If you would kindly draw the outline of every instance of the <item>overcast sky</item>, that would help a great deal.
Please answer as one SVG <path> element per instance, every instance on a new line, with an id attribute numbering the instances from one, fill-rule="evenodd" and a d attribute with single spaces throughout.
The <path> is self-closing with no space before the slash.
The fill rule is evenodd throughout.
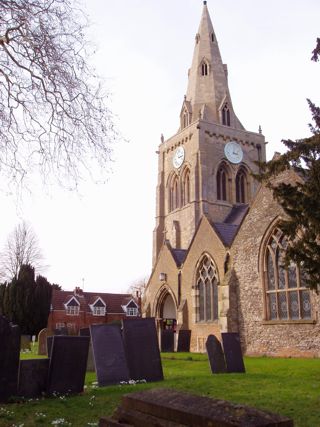
<path id="1" fill-rule="evenodd" d="M 97 186 L 89 182 L 83 183 L 79 193 L 70 193 L 61 189 L 35 190 L 32 195 L 25 195 L 23 203 L 17 207 L 14 198 L 1 194 L 0 246 L 4 243 L 11 230 L 23 219 L 31 224 L 40 242 L 48 267 L 44 274 L 50 282 L 60 284 L 66 291 L 81 285 L 87 291 L 125 292 L 132 283 L 150 274 L 152 254 L 152 233 L 155 223 L 155 192 L 157 180 L 157 157 L 155 153 L 160 142 L 161 132 L 167 139 L 177 131 L 179 123 L 179 113 L 187 86 L 187 71 L 191 64 L 195 35 L 199 25 L 203 2 L 199 0 L 85 0 L 85 7 L 92 23 L 89 38 L 98 46 L 94 63 L 112 97 L 111 108 L 117 116 L 119 128 L 129 142 L 116 145 L 112 170 L 106 184 Z M 311 53 L 320 34 L 320 0 L 208 0 L 208 6 L 223 60 L 228 66 L 230 91 L 235 111 L 246 130 L 257 131 L 260 125 L 268 143 L 267 154 L 269 159 L 275 151 L 284 151 L 280 139 L 297 139 L 308 135 L 310 118 L 306 98 L 310 98 L 320 106 L 320 64 L 310 61 Z"/>

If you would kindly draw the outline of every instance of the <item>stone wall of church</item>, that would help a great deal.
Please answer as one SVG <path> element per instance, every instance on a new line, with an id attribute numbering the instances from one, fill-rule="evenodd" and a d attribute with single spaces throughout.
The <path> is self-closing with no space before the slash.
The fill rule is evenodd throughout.
<path id="1" fill-rule="evenodd" d="M 313 322 L 299 321 L 283 322 L 267 321 L 265 316 L 264 295 L 261 270 L 259 272 L 259 255 L 260 247 L 264 234 L 269 230 L 272 223 L 282 212 L 280 207 L 274 200 L 269 190 L 262 188 L 252 206 L 233 244 L 231 253 L 232 277 L 232 284 L 237 291 L 238 307 L 238 320 L 242 343 L 246 353 L 254 355 L 291 356 L 320 356 L 320 326 L 318 320 L 318 312 L 320 305 L 319 297 L 313 292 L 311 293 Z"/>

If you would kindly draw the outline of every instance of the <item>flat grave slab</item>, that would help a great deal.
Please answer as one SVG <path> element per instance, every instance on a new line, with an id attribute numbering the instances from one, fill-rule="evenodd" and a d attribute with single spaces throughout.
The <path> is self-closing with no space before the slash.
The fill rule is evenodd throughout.
<path id="1" fill-rule="evenodd" d="M 99 386 L 103 386 L 120 383 L 122 381 L 129 381 L 129 373 L 120 326 L 103 324 L 101 325 L 91 325 L 90 327 L 94 360 L 97 376 Z"/>
<path id="2" fill-rule="evenodd" d="M 81 393 L 83 391 L 88 353 L 89 343 L 90 337 L 70 336 L 52 336 L 52 348 L 50 357 L 48 378 L 47 387 L 47 393 L 50 395 L 54 393 L 67 394 Z"/>
<path id="3" fill-rule="evenodd" d="M 27 360 L 20 360 L 19 373 L 18 392 L 18 396 L 29 398 L 33 398 L 41 396 L 46 390 L 47 378 L 48 377 L 49 359 L 31 359 Z"/>
<path id="4" fill-rule="evenodd" d="M 213 335 L 209 335 L 206 342 L 206 347 L 209 361 L 212 373 L 226 373 L 227 370 L 226 367 L 225 359 L 221 344 L 219 340 Z"/>
<path id="5" fill-rule="evenodd" d="M 192 330 L 185 330 L 181 329 L 180 331 L 179 329 L 178 335 L 177 352 L 190 352 L 191 331 Z"/>
<path id="6" fill-rule="evenodd" d="M 0 402 L 5 402 L 12 396 L 17 395 L 19 362 L 20 354 L 20 328 L 16 325 L 12 325 L 4 316 L 0 315 L 0 341 L 1 345 L 0 358 Z"/>
<path id="7" fill-rule="evenodd" d="M 134 380 L 158 381 L 163 380 L 163 373 L 161 361 L 158 341 L 154 318 L 141 318 L 137 319 L 123 319 L 123 336 L 127 361 L 129 369 L 130 378 Z"/>
<path id="8" fill-rule="evenodd" d="M 225 357 L 226 364 L 228 373 L 245 373 L 245 368 L 241 348 L 240 337 L 238 333 L 221 333 L 222 341 Z"/>

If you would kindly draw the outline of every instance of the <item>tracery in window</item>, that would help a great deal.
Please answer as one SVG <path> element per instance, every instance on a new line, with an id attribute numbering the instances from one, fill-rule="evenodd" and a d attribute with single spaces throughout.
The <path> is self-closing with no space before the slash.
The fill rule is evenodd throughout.
<path id="1" fill-rule="evenodd" d="M 178 208 L 179 206 L 179 195 L 178 180 L 178 176 L 176 175 L 175 174 L 172 178 L 171 183 L 169 189 L 169 211 L 172 211 Z"/>
<path id="2" fill-rule="evenodd" d="M 216 180 L 217 190 L 217 199 L 220 200 L 227 201 L 228 197 L 227 187 L 228 183 L 228 173 L 226 167 L 222 164 L 219 168 L 217 172 Z"/>
<path id="3" fill-rule="evenodd" d="M 190 201 L 190 173 L 189 169 L 186 169 L 182 177 L 182 198 L 181 196 L 182 206 L 183 206 L 189 203 Z"/>
<path id="4" fill-rule="evenodd" d="M 244 168 L 240 168 L 236 176 L 236 202 L 239 203 L 246 203 L 248 199 L 247 194 L 247 174 Z"/>
<path id="5" fill-rule="evenodd" d="M 225 103 L 224 107 L 222 109 L 222 124 L 228 126 L 230 126 L 230 110 L 228 104 L 229 103 Z"/>
<path id="6" fill-rule="evenodd" d="M 209 73 L 209 66 L 207 62 L 203 61 L 201 65 L 201 75 L 203 76 L 207 76 Z"/>
<path id="7" fill-rule="evenodd" d="M 196 276 L 196 304 L 197 322 L 203 322 L 212 321 L 218 318 L 218 276 L 216 268 L 212 260 L 208 255 L 204 255 L 199 265 Z"/>
<path id="8" fill-rule="evenodd" d="M 305 275 L 302 269 L 296 264 L 292 262 L 288 267 L 284 265 L 284 261 L 285 249 L 288 243 L 287 239 L 280 229 L 276 228 L 269 239 L 267 244 L 265 253 L 264 272 L 267 320 L 276 320 L 280 321 L 287 320 L 306 320 L 311 319 L 312 314 L 311 309 L 310 290 L 305 287 Z"/>

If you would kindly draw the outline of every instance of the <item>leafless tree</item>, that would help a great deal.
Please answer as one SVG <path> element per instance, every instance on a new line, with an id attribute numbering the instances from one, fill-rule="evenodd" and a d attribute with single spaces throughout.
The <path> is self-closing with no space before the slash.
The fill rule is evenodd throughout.
<path id="1" fill-rule="evenodd" d="M 107 104 L 108 96 L 104 94 L 99 79 L 89 64 L 89 57 L 93 50 L 85 35 L 88 25 L 87 20 L 78 0 L 0 0 L 0 173 L 8 178 L 10 183 L 19 186 L 28 179 L 31 172 L 38 171 L 46 183 L 51 180 L 73 189 L 88 172 L 92 177 L 92 170 L 103 171 L 109 161 L 113 142 L 118 136 L 114 126 L 113 116 Z"/>
<path id="2" fill-rule="evenodd" d="M 45 268 L 43 255 L 41 251 L 37 237 L 30 225 L 29 226 L 24 220 L 21 224 L 17 225 L 13 231 L 9 236 L 3 250 L 0 255 L 0 265 L 1 279 L 9 281 L 18 275 L 21 265 L 30 264 L 38 272 Z"/>

